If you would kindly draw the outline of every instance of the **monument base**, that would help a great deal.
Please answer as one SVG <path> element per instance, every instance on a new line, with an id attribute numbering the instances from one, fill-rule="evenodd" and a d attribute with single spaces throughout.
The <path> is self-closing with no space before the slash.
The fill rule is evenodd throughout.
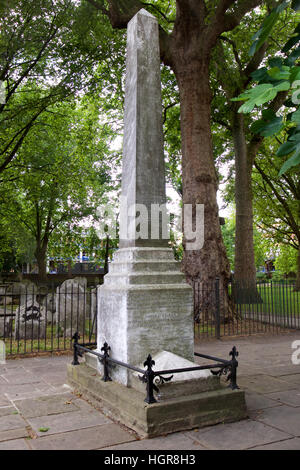
<path id="1" fill-rule="evenodd" d="M 114 259 L 110 266 L 109 272 L 104 278 L 104 284 L 98 287 L 98 328 L 97 343 L 99 347 L 98 353 L 101 353 L 101 348 L 105 342 L 110 346 L 110 357 L 128 364 L 136 364 L 147 359 L 148 354 L 154 355 L 161 351 L 166 350 L 183 357 L 193 362 L 194 355 L 193 289 L 186 282 L 185 277 L 180 269 L 180 263 L 175 260 L 172 248 L 132 247 L 117 250 L 114 255 Z M 131 375 L 125 368 L 114 367 L 110 372 L 112 379 L 126 386 L 130 385 Z"/>
<path id="2" fill-rule="evenodd" d="M 119 383 L 102 381 L 101 376 L 85 363 L 76 366 L 68 365 L 68 381 L 75 391 L 80 393 L 95 406 L 100 406 L 107 415 L 118 421 L 137 432 L 142 437 L 154 437 L 165 434 L 213 425 L 220 423 L 239 421 L 247 417 L 247 413 L 244 392 L 240 390 L 232 390 L 221 385 L 215 390 L 192 393 L 187 395 L 165 399 L 160 402 L 149 405 L 144 402 L 146 393 L 136 389 L 127 387 Z"/>

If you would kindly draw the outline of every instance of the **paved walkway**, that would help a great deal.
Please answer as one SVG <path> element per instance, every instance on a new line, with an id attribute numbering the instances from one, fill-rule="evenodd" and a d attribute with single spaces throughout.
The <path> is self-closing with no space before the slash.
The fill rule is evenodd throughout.
<path id="1" fill-rule="evenodd" d="M 245 389 L 249 414 L 249 419 L 230 424 L 222 424 L 201 429 L 178 433 L 158 438 L 141 440 L 135 433 L 116 423 L 82 399 L 74 395 L 66 383 L 66 364 L 72 360 L 70 356 L 39 357 L 8 360 L 5 365 L 0 365 L 0 450 L 69 449 L 142 450 L 181 450 L 232 449 L 300 449 L 300 365 L 292 365 L 291 356 L 294 351 L 291 346 L 293 341 L 300 340 L 300 331 L 279 336 L 258 336 L 197 343 L 196 350 L 208 354 L 226 358 L 233 345 L 237 346 L 240 354 L 239 359 L 238 384 Z"/>

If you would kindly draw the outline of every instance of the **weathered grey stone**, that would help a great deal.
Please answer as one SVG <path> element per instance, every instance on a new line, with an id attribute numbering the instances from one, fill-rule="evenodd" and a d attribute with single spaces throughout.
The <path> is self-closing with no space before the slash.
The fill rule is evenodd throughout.
<path id="1" fill-rule="evenodd" d="M 300 408 L 291 407 L 289 406 L 283 405 L 281 406 L 275 407 L 263 410 L 256 416 L 256 420 L 261 422 L 272 427 L 287 433 L 291 436 L 300 437 Z"/>
<path id="2" fill-rule="evenodd" d="M 110 347 L 110 357 L 133 366 L 143 363 L 149 354 L 154 355 L 164 351 L 177 355 L 175 362 L 170 360 L 170 353 L 165 364 L 159 355 L 157 361 L 164 367 L 178 368 L 178 364 L 194 364 L 193 292 L 180 270 L 180 264 L 175 262 L 172 249 L 168 247 L 168 237 L 160 220 L 156 239 L 150 238 L 156 225 L 148 220 L 146 239 L 136 238 L 136 211 L 129 221 L 124 216 L 124 199 L 127 206 L 143 205 L 149 213 L 151 205 L 162 205 L 166 202 L 163 149 L 162 112 L 160 81 L 159 35 L 157 19 L 141 9 L 128 25 L 125 120 L 121 213 L 120 218 L 120 248 L 116 253 L 103 285 L 98 287 L 98 330 L 97 343 L 99 353 L 105 341 Z M 80 366 L 68 366 L 69 382 L 89 397 L 98 401 L 110 410 L 115 418 L 145 435 L 154 436 L 211 424 L 242 419 L 246 416 L 244 392 L 221 387 L 218 378 L 209 377 L 207 372 L 197 372 L 191 380 L 183 375 L 170 386 L 165 387 L 165 399 L 154 405 L 146 406 L 144 400 L 146 394 L 132 387 L 132 372 L 121 366 L 110 366 L 110 375 L 114 381 L 104 383 L 94 369 L 84 364 Z M 94 367 L 94 361 L 89 357 L 87 361 Z"/>
<path id="3" fill-rule="evenodd" d="M 52 436 L 44 436 L 43 438 L 35 440 L 31 443 L 33 449 L 38 450 L 95 450 L 110 445 L 118 443 L 130 442 L 135 440 L 134 436 L 116 424 L 112 423 L 68 432 L 64 434 L 59 434 Z"/>
<path id="4" fill-rule="evenodd" d="M 222 422 L 229 422 L 244 419 L 247 415 L 244 392 L 237 390 L 233 391 L 227 388 L 222 388 L 210 391 L 197 393 L 187 396 L 169 399 L 148 406 L 144 401 L 146 394 L 146 387 L 144 393 L 114 382 L 103 382 L 99 374 L 95 374 L 94 370 L 83 363 L 79 366 L 68 365 L 68 381 L 78 392 L 82 393 L 97 406 L 99 406 L 115 418 L 136 431 L 142 436 L 152 437 L 164 434 L 206 426 Z"/>
<path id="5" fill-rule="evenodd" d="M 6 441 L 29 437 L 29 435 L 25 427 L 25 426 L 19 428 L 2 431 L 0 429 L 0 441 L 6 444 L 5 440 Z M 23 422 L 24 424 L 26 423 L 24 422 Z"/>
<path id="6" fill-rule="evenodd" d="M 156 398 L 160 401 L 185 396 L 189 396 L 197 393 L 215 390 L 221 388 L 220 382 L 220 378 L 211 374 L 210 370 L 201 370 L 197 371 L 193 371 L 171 374 L 169 376 L 163 375 L 163 379 L 171 378 L 171 380 L 163 381 L 160 376 L 153 381 L 160 391 L 156 393 Z M 166 351 L 162 351 L 153 357 L 155 364 L 152 369 L 155 371 L 161 371 L 175 369 L 184 369 L 194 367 L 197 365 L 196 364 L 170 352 Z M 139 378 L 140 374 L 135 372 L 132 375 L 132 387 L 144 393 L 145 385 Z M 144 369 L 143 364 L 139 364 L 138 367 Z"/>
<path id="7" fill-rule="evenodd" d="M 14 439 L 12 440 L 0 443 L 0 451 L 3 450 L 12 450 L 10 451 L 17 450 L 29 450 L 29 448 L 24 439 Z"/>
<path id="8" fill-rule="evenodd" d="M 165 169 L 163 147 L 162 111 L 161 90 L 160 65 L 158 22 L 154 17 L 144 10 L 140 10 L 128 24 L 127 37 L 126 87 L 125 96 L 124 136 L 123 153 L 122 186 L 122 195 L 128 207 L 138 204 L 143 204 L 150 214 L 151 204 L 165 204 L 166 200 L 165 189 Z M 120 216 L 120 247 L 137 246 L 167 246 L 168 237 L 162 237 L 160 230 L 158 239 L 150 239 L 151 229 L 151 222 L 149 217 L 148 224 L 148 240 L 135 239 L 136 216 L 129 217 L 133 224 L 129 224 Z M 127 232 L 128 239 L 122 237 Z M 124 207 L 121 201 L 121 214 Z"/>
<path id="9" fill-rule="evenodd" d="M 33 300 L 30 300 L 18 307 L 16 312 L 15 323 L 15 328 L 14 337 L 16 340 L 25 339 L 41 339 L 45 338 L 46 332 L 45 310 L 39 303 Z"/>
<path id="10" fill-rule="evenodd" d="M 113 260 L 111 272 L 105 276 L 103 285 L 98 287 L 99 300 L 98 305 L 98 335 L 97 342 L 99 350 L 106 341 L 111 348 L 111 356 L 121 361 L 132 365 L 136 365 L 146 360 L 148 354 L 154 355 L 164 349 L 191 361 L 194 361 L 194 338 L 192 313 L 193 309 L 193 298 L 192 289 L 185 281 L 180 271 L 180 264 L 177 262 L 177 273 L 168 271 L 168 261 L 174 262 L 172 250 L 168 248 L 148 248 L 134 247 L 119 250 L 115 255 L 116 267 Z M 124 368 L 117 367 L 112 370 L 112 378 L 126 385 L 130 385 L 131 374 Z M 135 272 L 135 262 L 147 264 L 147 275 L 143 272 Z M 118 267 L 123 265 L 127 257 L 127 270 L 122 269 L 118 275 Z M 158 263 L 161 267 L 156 271 Z"/>
<path id="11" fill-rule="evenodd" d="M 12 332 L 13 318 L 11 317 L 0 317 L 0 338 L 6 338 L 10 337 Z"/>
<path id="12" fill-rule="evenodd" d="M 45 433 L 38 430 L 41 428 L 49 428 L 46 435 L 55 434 L 86 428 L 94 427 L 99 425 L 108 424 L 110 421 L 105 416 L 100 413 L 96 413 L 92 408 L 90 412 L 82 411 L 80 410 L 61 414 L 30 418 L 27 418 L 27 420 L 38 436 L 45 436 Z"/>
<path id="13" fill-rule="evenodd" d="M 50 322 L 51 314 L 56 312 L 56 293 L 53 292 L 46 295 L 43 301 L 43 304 L 47 313 L 48 318 L 49 316 L 49 320 Z"/>
<path id="14" fill-rule="evenodd" d="M 120 222 L 120 249 L 115 253 L 114 260 L 110 265 L 110 272 L 105 276 L 103 285 L 98 287 L 98 351 L 106 341 L 111 349 L 111 357 L 132 365 L 141 364 L 149 354 L 153 355 L 165 349 L 190 361 L 194 361 L 193 303 L 192 288 L 186 283 L 179 264 L 175 262 L 172 249 L 168 247 L 168 238 L 160 225 L 156 240 L 151 237 L 153 226 L 148 216 L 148 231 L 146 239 L 139 239 L 135 234 L 136 224 L 135 211 L 130 220 L 122 216 L 124 199 L 128 207 L 138 204 L 143 205 L 150 215 L 151 204 L 163 205 L 166 201 L 162 119 L 162 110 L 158 21 L 145 10 L 140 10 L 128 24 L 124 132 L 121 209 Z M 112 379 L 126 385 L 130 385 L 131 375 L 124 367 L 116 367 L 111 370 Z"/>
<path id="15" fill-rule="evenodd" d="M 28 418 L 57 414 L 66 413 L 80 410 L 71 400 L 75 398 L 70 395 L 66 396 L 62 395 L 51 395 L 53 396 L 40 397 L 33 399 L 19 400 L 14 403 L 18 409 L 23 417 Z"/>
<path id="16" fill-rule="evenodd" d="M 277 429 L 249 419 L 234 423 L 229 424 L 225 427 L 223 424 L 205 429 L 200 433 L 196 433 L 192 436 L 208 449 L 227 450 L 243 450 L 251 448 L 260 444 L 266 444 L 271 442 L 284 440 L 290 437 L 288 434 Z"/>
<path id="17" fill-rule="evenodd" d="M 88 318 L 89 310 L 87 303 L 88 296 L 87 293 L 87 280 L 83 277 L 75 277 L 77 278 L 65 280 L 61 286 L 57 288 L 56 293 L 56 315 L 55 315 L 58 334 L 63 333 L 67 336 L 70 336 L 77 331 L 82 335 L 84 328 L 86 319 Z"/>

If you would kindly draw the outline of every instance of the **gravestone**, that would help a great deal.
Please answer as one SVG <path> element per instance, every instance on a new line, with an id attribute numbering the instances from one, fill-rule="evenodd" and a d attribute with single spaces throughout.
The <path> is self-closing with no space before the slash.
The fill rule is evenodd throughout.
<path id="1" fill-rule="evenodd" d="M 36 300 L 30 299 L 25 303 L 24 303 L 18 307 L 16 311 L 15 321 L 14 340 L 29 339 L 44 339 L 46 334 L 45 309 Z"/>
<path id="2" fill-rule="evenodd" d="M 104 284 L 98 287 L 98 335 L 97 342 L 99 350 L 106 341 L 111 348 L 111 356 L 123 362 L 136 365 L 146 359 L 149 353 L 155 354 L 163 350 L 169 351 L 191 361 L 194 356 L 193 307 L 193 293 L 180 270 L 180 264 L 175 261 L 172 249 L 168 246 L 169 238 L 162 216 L 154 221 L 151 217 L 151 209 L 157 210 L 158 205 L 164 207 L 166 201 L 165 184 L 165 170 L 163 144 L 162 111 L 160 65 L 158 25 L 157 20 L 145 10 L 141 10 L 128 24 L 123 157 L 121 210 L 120 219 L 120 249 L 116 252 L 108 274 L 104 278 Z M 130 385 L 131 375 L 126 369 L 117 367 L 112 372 L 112 379 L 126 385 Z M 148 211 L 143 238 L 138 234 L 139 212 Z"/>
<path id="3" fill-rule="evenodd" d="M 55 314 L 57 330 L 58 334 L 63 334 L 69 337 L 77 331 L 82 335 L 84 328 L 85 321 L 88 317 L 89 308 L 87 304 L 87 279 L 83 277 L 76 277 L 72 279 L 68 279 L 62 283 L 62 285 L 57 288 L 55 298 L 56 303 Z"/>

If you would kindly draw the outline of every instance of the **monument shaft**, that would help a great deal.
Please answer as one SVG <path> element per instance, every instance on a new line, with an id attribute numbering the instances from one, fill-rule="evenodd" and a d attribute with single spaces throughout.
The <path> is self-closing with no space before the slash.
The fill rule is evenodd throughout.
<path id="1" fill-rule="evenodd" d="M 155 354 L 165 350 L 193 361 L 194 344 L 193 331 L 193 300 L 192 289 L 186 282 L 179 263 L 175 261 L 172 249 L 168 247 L 168 239 L 160 229 L 157 239 L 150 238 L 153 227 L 150 216 L 151 205 L 165 205 L 165 177 L 163 147 L 162 112 L 158 23 L 156 19 L 143 9 L 131 21 L 128 26 L 128 42 L 126 79 L 125 124 L 122 185 L 122 200 L 127 206 L 143 205 L 147 208 L 149 218 L 147 222 L 148 235 L 144 240 L 135 236 L 135 210 L 133 216 L 133 224 L 120 214 L 120 249 L 116 252 L 103 285 L 98 287 L 99 296 L 98 311 L 98 351 L 106 341 L 111 348 L 111 357 L 132 365 L 141 364 L 149 354 Z M 124 368 L 116 367 L 111 373 L 113 379 L 125 385 L 131 385 L 131 374 Z M 126 238 L 122 236 L 126 231 L 130 235 Z"/>
<path id="2" fill-rule="evenodd" d="M 165 186 L 165 174 L 163 144 L 162 109 L 159 42 L 158 24 L 156 19 L 145 10 L 141 10 L 128 24 L 127 43 L 125 102 L 124 131 L 122 181 L 122 203 L 120 221 L 120 247 L 137 246 L 167 246 L 167 238 L 163 238 L 161 216 L 159 223 L 159 237 L 154 239 L 151 235 L 151 204 L 165 205 L 166 201 Z M 135 229 L 138 223 L 134 206 L 138 204 L 145 207 L 147 211 L 147 238 L 135 236 Z M 134 215 L 126 216 L 126 211 L 130 206 Z M 146 217 L 145 212 L 139 216 Z"/>

